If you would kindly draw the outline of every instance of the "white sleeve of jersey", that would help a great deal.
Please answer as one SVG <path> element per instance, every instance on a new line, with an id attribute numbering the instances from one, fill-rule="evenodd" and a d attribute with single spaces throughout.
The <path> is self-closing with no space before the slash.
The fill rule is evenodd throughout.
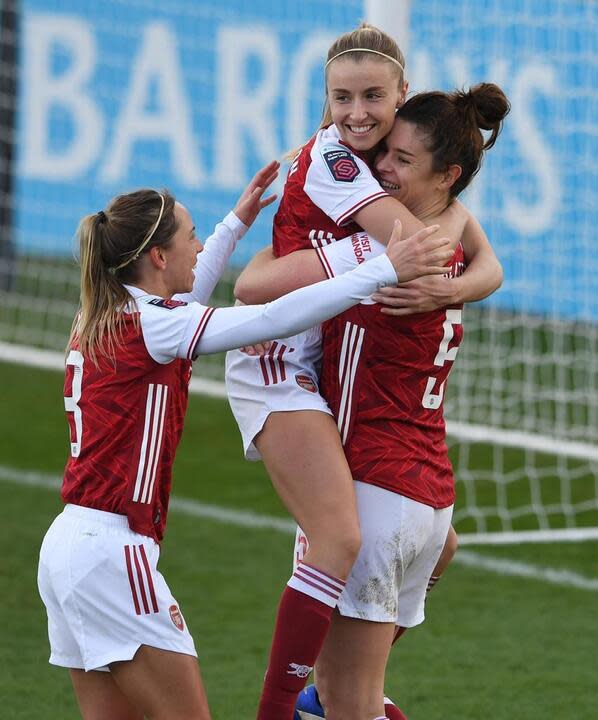
<path id="1" fill-rule="evenodd" d="M 198 256 L 197 264 L 194 271 L 195 277 L 193 289 L 190 293 L 182 293 L 175 295 L 173 299 L 189 302 L 207 303 L 225 268 L 238 240 L 242 238 L 249 228 L 231 211 L 222 221 L 216 225 L 214 232 L 205 242 L 203 250 Z"/>
<path id="2" fill-rule="evenodd" d="M 349 271 L 361 264 L 385 252 L 387 247 L 363 231 L 344 238 L 323 247 L 315 250 L 327 276 L 331 278 Z"/>
<path id="3" fill-rule="evenodd" d="M 202 317 L 201 331 L 197 336 L 197 341 L 191 351 L 192 356 L 228 350 L 270 339 L 294 335 L 336 315 L 364 299 L 383 286 L 397 284 L 397 275 L 387 255 L 383 254 L 346 274 L 299 289 L 265 305 L 253 305 L 214 309 L 210 315 Z"/>
<path id="4" fill-rule="evenodd" d="M 148 352 L 155 361 L 162 364 L 166 364 L 177 358 L 183 358 L 192 359 L 192 352 L 214 309 L 194 302 L 188 304 L 182 301 L 174 300 L 166 300 L 158 297 L 146 296 L 136 300 L 137 305 L 140 315 L 141 328 L 145 345 Z"/>
<path id="5" fill-rule="evenodd" d="M 341 226 L 351 221 L 353 215 L 368 204 L 387 195 L 373 176 L 367 164 L 352 152 L 348 147 L 333 139 L 323 139 L 319 136 L 311 149 L 311 161 L 306 174 L 304 189 L 310 200 L 336 223 Z"/>

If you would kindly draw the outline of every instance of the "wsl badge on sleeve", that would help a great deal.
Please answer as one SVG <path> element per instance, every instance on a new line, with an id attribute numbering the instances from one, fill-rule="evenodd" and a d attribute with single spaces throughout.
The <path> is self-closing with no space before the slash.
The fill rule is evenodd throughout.
<path id="1" fill-rule="evenodd" d="M 359 175 L 361 171 L 353 154 L 348 150 L 336 147 L 325 147 L 322 151 L 322 156 L 333 178 L 337 182 L 342 182 L 349 183 L 354 181 Z"/>

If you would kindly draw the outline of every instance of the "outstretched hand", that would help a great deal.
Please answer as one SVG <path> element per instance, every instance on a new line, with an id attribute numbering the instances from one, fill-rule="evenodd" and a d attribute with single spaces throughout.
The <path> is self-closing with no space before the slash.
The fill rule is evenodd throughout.
<path id="1" fill-rule="evenodd" d="M 263 198 L 264 192 L 274 181 L 277 178 L 280 165 L 279 161 L 272 161 L 256 173 L 240 197 L 233 211 L 241 221 L 247 226 L 251 226 L 262 209 L 273 203 L 278 198 L 276 194 Z"/>
<path id="2" fill-rule="evenodd" d="M 447 272 L 446 264 L 453 254 L 449 238 L 441 238 L 431 237 L 438 229 L 440 225 L 433 225 L 420 230 L 405 240 L 400 240 L 402 228 L 400 220 L 396 220 L 386 251 L 396 271 L 399 283 L 409 281 L 427 275 L 441 275 Z"/>

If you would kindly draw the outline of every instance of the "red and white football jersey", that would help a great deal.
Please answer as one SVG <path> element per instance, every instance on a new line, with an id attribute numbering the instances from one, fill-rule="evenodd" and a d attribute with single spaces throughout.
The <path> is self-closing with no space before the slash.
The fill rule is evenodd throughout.
<path id="1" fill-rule="evenodd" d="M 360 230 L 351 219 L 354 214 L 370 203 L 387 195 L 373 176 L 368 166 L 353 150 L 340 139 L 336 125 L 321 130 L 303 146 L 290 167 L 279 208 L 274 218 L 273 245 L 275 255 L 279 257 L 299 249 L 311 249 L 321 247 Z"/>
<path id="2" fill-rule="evenodd" d="M 125 315 L 122 342 L 116 345 L 114 358 L 99 357 L 97 366 L 81 353 L 77 341 L 73 342 L 66 362 L 65 405 L 71 431 L 71 457 L 66 467 L 62 496 L 65 502 L 126 515 L 131 529 L 159 540 L 163 534 L 171 483 L 171 470 L 183 425 L 192 361 L 197 355 L 224 351 L 277 336 L 294 335 L 336 314 L 385 285 L 396 282 L 396 273 L 387 256 L 383 255 L 354 270 L 331 280 L 307 286 L 265 305 L 251 305 L 216 309 L 199 304 L 161 298 L 134 287 L 126 286 L 136 303 Z"/>
<path id="3" fill-rule="evenodd" d="M 174 300 L 164 300 L 128 286 L 129 292 L 136 298 L 137 310 L 126 314 L 122 343 L 117 347 L 114 360 L 100 359 L 97 366 L 80 352 L 77 342 L 72 345 L 66 361 L 65 406 L 70 429 L 71 455 L 66 466 L 62 490 L 64 502 L 126 515 L 131 529 L 160 541 L 163 536 L 171 486 L 172 464 L 182 431 L 187 402 L 192 357 L 213 309 Z"/>
<path id="4" fill-rule="evenodd" d="M 381 314 L 379 304 L 359 304 L 323 324 L 324 357 L 321 381 L 321 391 L 336 417 L 348 460 L 354 479 L 373 484 L 436 508 L 446 507 L 454 503 L 454 479 L 446 445 L 443 400 L 448 375 L 456 356 L 462 337 L 462 305 L 404 317 Z M 463 248 L 459 245 L 450 264 L 450 275 L 460 275 L 464 267 Z"/>

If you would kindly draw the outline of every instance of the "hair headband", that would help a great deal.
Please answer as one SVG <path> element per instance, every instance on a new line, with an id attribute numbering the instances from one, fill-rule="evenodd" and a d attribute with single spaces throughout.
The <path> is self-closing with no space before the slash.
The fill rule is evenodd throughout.
<path id="1" fill-rule="evenodd" d="M 124 267 L 130 263 L 138 259 L 142 251 L 147 245 L 155 233 L 161 221 L 165 205 L 165 197 L 160 193 L 158 193 L 161 201 L 161 206 L 157 220 L 149 233 L 142 242 L 139 247 L 135 250 L 133 255 L 119 265 L 109 269 L 113 273 Z"/>
<path id="2" fill-rule="evenodd" d="M 404 68 L 402 64 L 395 58 L 385 53 L 375 50 L 364 48 L 352 48 L 347 50 L 342 51 L 327 61 L 325 65 L 325 69 L 334 60 L 345 54 L 355 52 L 365 52 L 379 55 L 391 61 L 400 67 L 404 73 Z"/>

